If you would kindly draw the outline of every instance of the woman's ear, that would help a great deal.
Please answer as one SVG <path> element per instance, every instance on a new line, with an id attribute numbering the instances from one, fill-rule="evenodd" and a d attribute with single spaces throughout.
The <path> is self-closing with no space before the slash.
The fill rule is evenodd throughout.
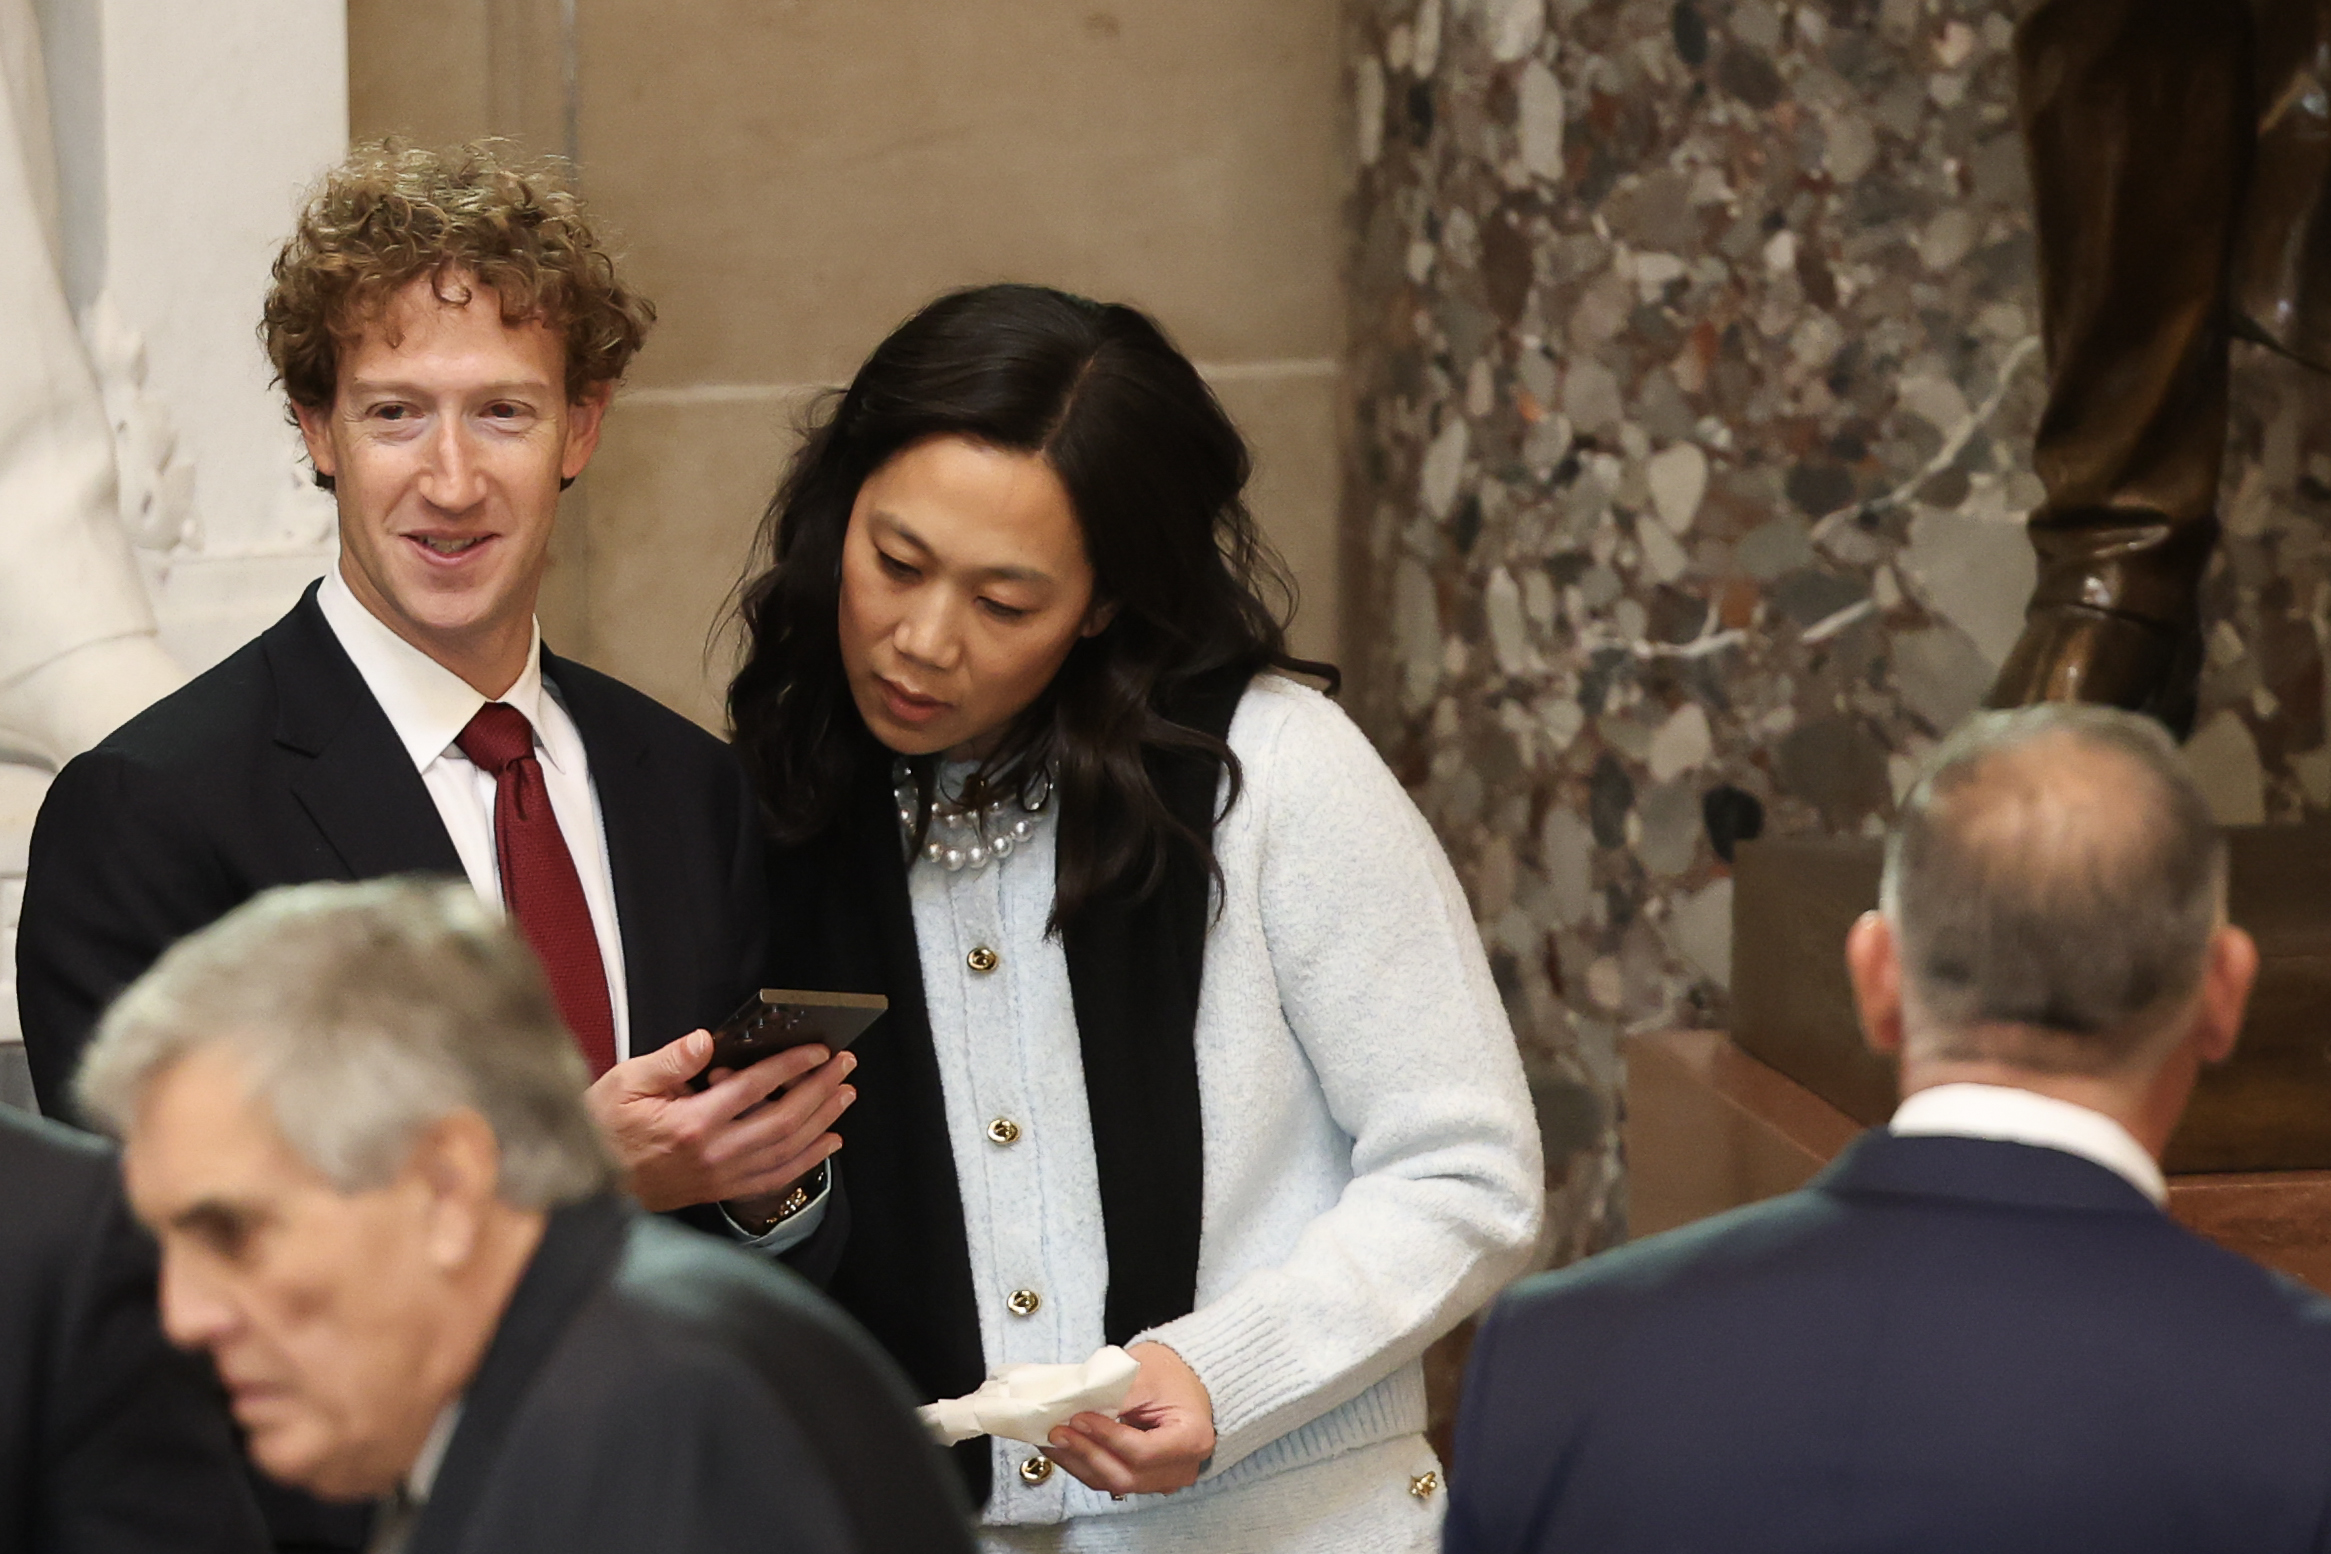
<path id="1" fill-rule="evenodd" d="M 1087 613 L 1080 629 L 1080 636 L 1087 638 L 1096 636 L 1106 629 L 1116 616 L 1119 607 L 1114 600 L 1096 600 Z"/>

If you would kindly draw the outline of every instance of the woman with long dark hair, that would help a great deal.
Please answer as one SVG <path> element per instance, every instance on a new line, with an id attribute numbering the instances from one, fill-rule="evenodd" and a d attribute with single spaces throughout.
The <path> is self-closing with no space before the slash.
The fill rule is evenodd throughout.
<path id="1" fill-rule="evenodd" d="M 1036 1448 L 981 1438 L 956 1448 L 991 1550 L 1424 1551 L 1437 1547 L 1440 1505 L 1418 1356 L 1523 1266 L 1543 1209 L 1539 1144 L 1515 1048 L 1461 891 L 1424 822 L 1355 726 L 1299 676 L 1335 681 L 1333 669 L 1291 657 L 1269 593 L 1278 573 L 1241 500 L 1250 465 L 1241 439 L 1194 368 L 1139 311 L 1016 285 L 945 296 L 897 329 L 811 428 L 768 513 L 769 566 L 747 589 L 750 656 L 730 691 L 734 726 L 776 833 L 777 976 L 791 985 L 881 991 L 891 1008 L 860 1040 L 833 1209 L 819 1233 L 834 1295 L 886 1344 L 927 1398 L 971 1393 L 995 1365 L 1074 1362 L 1121 1343 L 1140 1365 L 1121 1414 L 1077 1414 Z"/>

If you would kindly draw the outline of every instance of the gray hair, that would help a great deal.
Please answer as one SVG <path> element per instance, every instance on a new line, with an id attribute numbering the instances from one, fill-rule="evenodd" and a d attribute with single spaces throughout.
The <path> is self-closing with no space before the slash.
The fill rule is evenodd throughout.
<path id="1" fill-rule="evenodd" d="M 2226 848 L 2209 809 L 2167 733 L 2152 720 L 2114 709 L 2069 703 L 1974 715 L 1939 747 L 1909 794 L 1887 843 L 1881 900 L 1900 943 L 1906 998 L 1921 1015 L 1910 1038 L 1936 1057 L 1996 1059 L 2043 1071 L 2105 1073 L 2144 1061 L 2168 1019 L 2197 991 L 2226 900 Z"/>
<path id="2" fill-rule="evenodd" d="M 590 1077 L 529 949 L 463 884 L 406 879 L 294 886 L 269 891 L 169 950 L 106 1014 L 76 1079 L 81 1112 L 120 1138 L 154 1076 L 200 1048 L 228 1048 L 248 1065 L 254 1097 L 266 1105 L 290 1146 L 343 1192 L 364 1191 L 392 1180 L 427 1127 L 462 1107 L 483 1114 L 501 1146 L 499 1197 L 516 1207 L 543 1208 L 584 1198 L 616 1184 L 616 1165 L 580 1099 Z"/>

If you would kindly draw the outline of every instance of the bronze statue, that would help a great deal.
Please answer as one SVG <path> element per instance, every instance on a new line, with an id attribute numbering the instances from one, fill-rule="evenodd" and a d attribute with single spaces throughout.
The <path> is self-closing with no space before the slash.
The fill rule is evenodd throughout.
<path id="1" fill-rule="evenodd" d="M 2226 438 L 2229 342 L 2246 337 L 2331 374 L 2331 200 L 2331 0 L 2039 0 L 2016 30 L 2019 113 L 2035 186 L 2043 332 L 2052 378 L 2034 453 L 2046 500 L 2028 521 L 2040 571 L 2024 631 L 1988 697 L 1993 707 L 2066 699 L 2109 703 L 2151 713 L 2182 734 L 2191 728 L 2200 663 L 2199 588 L 2219 531 L 2215 509 Z"/>

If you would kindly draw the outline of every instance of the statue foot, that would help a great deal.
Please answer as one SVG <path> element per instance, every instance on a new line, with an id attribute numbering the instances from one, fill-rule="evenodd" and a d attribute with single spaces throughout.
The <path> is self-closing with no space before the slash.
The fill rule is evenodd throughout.
<path id="1" fill-rule="evenodd" d="M 150 633 L 92 642 L 65 654 L 0 687 L 0 758 L 55 768 L 95 744 L 128 719 L 187 682 L 187 674 Z"/>
<path id="2" fill-rule="evenodd" d="M 1985 700 L 1986 707 L 2004 708 L 2054 701 L 2074 701 L 2115 706 L 2153 716 L 2181 740 L 2190 734 L 2195 718 L 2201 654 L 2199 633 L 2176 631 L 2133 617 L 2077 605 L 2042 605 L 2030 610 L 2024 630 Z"/>

